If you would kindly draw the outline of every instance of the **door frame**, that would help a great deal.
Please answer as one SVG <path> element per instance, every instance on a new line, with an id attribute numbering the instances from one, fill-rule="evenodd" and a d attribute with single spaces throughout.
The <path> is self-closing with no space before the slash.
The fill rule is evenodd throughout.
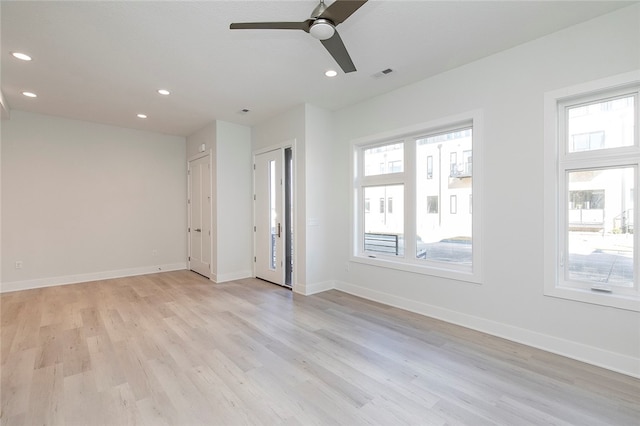
<path id="1" fill-rule="evenodd" d="M 190 203 L 191 193 L 190 164 L 191 162 L 208 156 L 209 174 L 209 201 L 210 205 L 209 228 L 211 230 L 210 241 L 210 250 L 209 248 L 210 257 L 209 261 L 210 265 L 208 278 L 212 281 L 215 274 L 216 265 L 214 261 L 216 254 L 214 250 L 215 244 L 214 245 L 216 231 L 213 225 L 215 216 L 213 199 L 215 178 L 214 180 L 213 157 L 213 153 L 210 148 L 209 150 L 202 152 L 188 158 L 187 163 L 187 236 L 187 269 L 191 271 L 190 263 L 191 251 L 191 201 Z"/>
<path id="2" fill-rule="evenodd" d="M 291 289 L 294 290 L 298 281 L 298 260 L 299 238 L 300 233 L 297 218 L 298 206 L 297 185 L 298 168 L 296 154 L 296 139 L 292 139 L 281 143 L 268 146 L 263 148 L 252 151 L 252 165 L 253 169 L 252 188 L 253 197 L 252 208 L 252 224 L 254 232 L 252 234 L 253 251 L 252 256 L 253 260 L 257 255 L 256 232 L 256 205 L 255 201 L 256 187 L 255 168 L 256 160 L 256 156 L 262 154 L 276 150 L 281 150 L 283 154 L 283 162 L 284 160 L 284 149 L 291 148 L 293 169 L 291 187 L 293 195 L 292 210 L 291 215 L 293 234 L 293 269 L 291 277 Z M 252 262 L 252 275 L 256 278 L 256 263 L 254 259 Z"/>

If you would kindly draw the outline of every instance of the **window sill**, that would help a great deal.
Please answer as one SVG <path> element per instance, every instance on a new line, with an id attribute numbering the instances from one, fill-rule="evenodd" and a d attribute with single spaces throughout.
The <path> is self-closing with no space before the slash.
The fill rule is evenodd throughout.
<path id="1" fill-rule="evenodd" d="M 456 269 L 446 267 L 449 265 L 443 263 L 441 267 L 434 265 L 436 262 L 429 263 L 428 265 L 400 261 L 387 257 L 366 257 L 367 256 L 352 256 L 350 260 L 357 263 L 378 267 L 392 269 L 412 273 L 432 276 L 466 282 L 476 284 L 481 284 L 481 278 L 479 272 L 473 271 L 470 267 L 466 268 L 462 266 Z"/>
<path id="2" fill-rule="evenodd" d="M 600 293 L 585 289 L 566 287 L 555 287 L 545 289 L 544 295 L 586 303 L 633 311 L 640 312 L 640 296 L 623 295 L 612 293 Z"/>

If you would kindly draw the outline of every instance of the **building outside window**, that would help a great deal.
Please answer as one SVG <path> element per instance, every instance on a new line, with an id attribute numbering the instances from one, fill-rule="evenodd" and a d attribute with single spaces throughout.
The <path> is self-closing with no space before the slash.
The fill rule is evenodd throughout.
<path id="1" fill-rule="evenodd" d="M 587 151 L 604 148 L 604 131 L 598 131 L 589 133 L 575 134 L 571 135 L 571 152 Z"/>
<path id="2" fill-rule="evenodd" d="M 398 160 L 393 160 L 395 161 L 389 161 L 389 173 L 397 173 L 402 171 L 402 162 Z"/>

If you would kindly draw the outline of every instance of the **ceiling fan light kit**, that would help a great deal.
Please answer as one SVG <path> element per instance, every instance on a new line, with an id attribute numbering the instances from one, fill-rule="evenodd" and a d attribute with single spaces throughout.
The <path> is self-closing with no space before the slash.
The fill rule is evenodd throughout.
<path id="1" fill-rule="evenodd" d="M 339 24 L 343 22 L 368 1 L 366 0 L 337 0 L 327 7 L 324 2 L 324 0 L 320 0 L 320 2 L 314 9 L 311 14 L 311 18 L 301 22 L 266 22 L 232 23 L 229 29 L 285 29 L 302 30 L 310 34 L 315 38 L 319 40 L 345 73 L 357 71 L 336 28 Z"/>
<path id="2" fill-rule="evenodd" d="M 315 38 L 319 40 L 326 40 L 332 37 L 335 32 L 335 28 L 333 24 L 329 21 L 325 19 L 317 19 L 311 26 L 309 31 L 311 35 Z"/>

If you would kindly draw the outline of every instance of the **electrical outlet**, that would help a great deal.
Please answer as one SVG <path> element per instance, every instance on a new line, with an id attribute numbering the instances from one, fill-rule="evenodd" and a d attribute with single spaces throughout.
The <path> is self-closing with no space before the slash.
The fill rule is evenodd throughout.
<path id="1" fill-rule="evenodd" d="M 15 269 L 22 269 L 23 267 L 23 262 L 21 261 L 16 261 L 15 264 Z"/>

